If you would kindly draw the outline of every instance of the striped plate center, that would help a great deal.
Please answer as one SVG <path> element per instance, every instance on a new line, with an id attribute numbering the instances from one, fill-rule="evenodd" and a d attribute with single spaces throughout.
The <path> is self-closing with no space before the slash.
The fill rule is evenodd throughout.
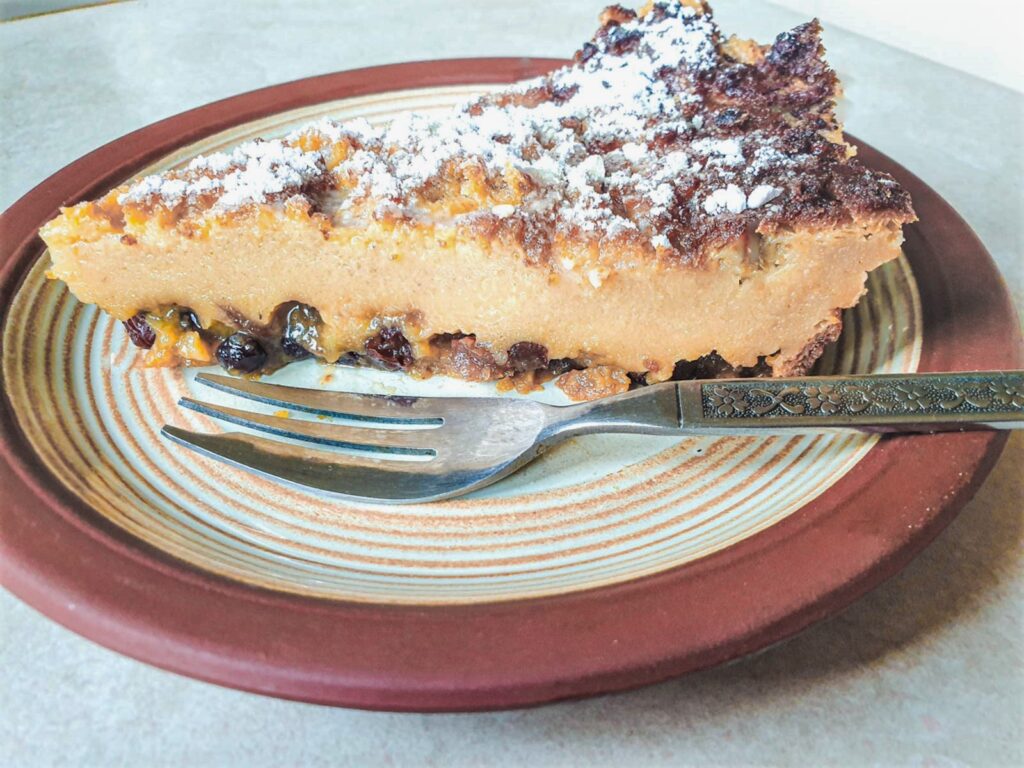
<path id="1" fill-rule="evenodd" d="M 229 399 L 193 384 L 194 370 L 144 369 L 119 324 L 95 308 L 77 303 L 62 284 L 44 279 L 48 257 L 43 253 L 16 295 L 3 332 L 3 375 L 21 427 L 44 462 L 67 487 L 112 522 L 150 544 L 200 568 L 255 585 L 320 597 L 378 602 L 433 604 L 517 599 L 596 587 L 661 571 L 723 549 L 787 517 L 831 486 L 868 452 L 877 438 L 862 435 L 777 438 L 655 438 L 640 436 L 590 436 L 569 441 L 500 484 L 457 500 L 423 505 L 385 506 L 347 502 L 280 485 L 178 448 L 158 435 L 165 422 L 200 431 L 217 431 L 223 426 L 175 404 L 183 394 L 228 404 Z M 818 364 L 821 373 L 883 373 L 916 371 L 921 347 L 921 306 L 909 266 L 903 257 L 870 275 L 867 296 L 844 316 L 844 334 Z M 481 87 L 456 86 L 379 94 L 322 104 L 245 124 L 181 149 L 142 173 L 159 171 L 253 137 L 277 135 L 318 116 L 386 121 L 407 110 L 444 109 L 479 92 Z M 268 377 L 268 381 L 377 393 L 494 395 L 493 387 L 440 378 L 417 382 L 385 372 L 328 367 L 306 360 Z M 561 403 L 558 391 L 549 386 L 538 398 Z"/>

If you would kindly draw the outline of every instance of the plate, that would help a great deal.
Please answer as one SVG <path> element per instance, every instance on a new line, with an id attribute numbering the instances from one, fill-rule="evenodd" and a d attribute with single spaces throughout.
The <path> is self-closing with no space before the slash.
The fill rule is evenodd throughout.
<path id="1" fill-rule="evenodd" d="M 383 506 L 345 502 L 269 482 L 178 448 L 158 436 L 162 423 L 215 431 L 217 424 L 174 403 L 194 388 L 194 371 L 143 369 L 119 325 L 44 277 L 47 257 L 35 231 L 63 205 L 100 194 L 129 177 L 180 165 L 192 157 L 259 135 L 277 135 L 320 115 L 383 121 L 407 109 L 442 110 L 488 88 L 543 72 L 563 62 L 525 59 L 477 59 L 393 65 L 311 78 L 230 98 L 146 127 L 90 154 L 44 182 L 3 214 L 0 236 L 0 327 L 2 334 L 0 436 L 4 586 L 57 621 L 109 647 L 161 667 L 229 686 L 314 702 L 398 710 L 462 710 L 519 706 L 637 686 L 732 659 L 782 639 L 840 609 L 904 565 L 944 527 L 983 480 L 1006 441 L 1002 434 L 974 433 L 906 437 L 814 436 L 774 439 L 593 436 L 572 440 L 500 484 L 460 499 L 426 505 Z M 908 227 L 904 257 L 871 274 L 868 297 L 846 315 L 844 336 L 819 362 L 818 372 L 892 372 L 1015 368 L 1019 362 L 1019 330 L 1009 298 L 991 260 L 969 228 L 931 189 L 887 158 L 861 144 L 863 161 L 894 174 L 911 192 L 922 223 Z M 323 366 L 312 361 L 291 366 L 270 378 L 307 386 L 386 393 L 494 395 L 493 388 L 438 378 L 418 383 L 384 372 Z M 557 389 L 537 396 L 557 403 Z"/>

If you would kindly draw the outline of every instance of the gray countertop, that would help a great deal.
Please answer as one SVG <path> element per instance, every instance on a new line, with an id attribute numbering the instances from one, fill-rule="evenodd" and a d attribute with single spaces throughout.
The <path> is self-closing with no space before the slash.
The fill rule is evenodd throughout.
<path id="1" fill-rule="evenodd" d="M 909 568 L 836 618 L 754 658 L 635 692 L 517 712 L 465 715 L 412 715 L 349 711 L 267 699 L 178 677 L 114 654 L 65 630 L 0 591 L 0 765 L 76 765 L 537 765 L 1024 765 L 1024 568 L 1022 564 L 1024 434 L 1014 436 L 987 483 L 950 528 Z M 309 75 L 393 61 L 479 55 L 569 55 L 593 30 L 601 2 L 363 2 L 126 2 L 0 24 L 0 209 L 49 175 L 96 146 L 158 119 L 237 92 Z M 1003 270 L 1020 308 L 1022 300 L 1022 132 L 1024 100 L 1019 94 L 841 30 L 827 30 L 830 57 L 846 84 L 845 118 L 850 132 L 890 154 L 945 195 L 978 232 Z M 718 0 L 718 17 L 725 29 L 765 39 L 803 19 L 756 0 Z"/>

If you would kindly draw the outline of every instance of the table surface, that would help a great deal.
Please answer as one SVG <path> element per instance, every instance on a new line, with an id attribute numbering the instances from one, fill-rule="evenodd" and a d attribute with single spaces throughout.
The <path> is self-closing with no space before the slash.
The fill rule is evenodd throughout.
<path id="1" fill-rule="evenodd" d="M 838 617 L 756 657 L 635 692 L 508 713 L 441 715 L 369 713 L 279 701 L 211 686 L 145 666 L 81 639 L 0 591 L 0 762 L 4 765 L 396 765 L 807 764 L 862 765 L 1024 765 L 1024 569 L 1021 564 L 1024 434 L 1015 435 L 987 483 L 948 530 L 907 569 Z M 85 152 L 136 128 L 194 106 L 265 85 L 326 72 L 395 61 L 481 55 L 567 56 L 592 33 L 601 0 L 518 0 L 514 4 L 459 1 L 180 2 L 175 1 L 112 4 L 0 24 L 0 209 Z M 846 85 L 845 117 L 849 131 L 897 159 L 947 197 L 977 231 L 1000 265 L 1020 308 L 1022 297 L 1022 130 L 1024 99 L 1011 91 L 841 30 L 828 29 L 829 56 Z M 788 11 L 756 0 L 718 0 L 718 19 L 725 29 L 764 40 L 803 20 Z"/>

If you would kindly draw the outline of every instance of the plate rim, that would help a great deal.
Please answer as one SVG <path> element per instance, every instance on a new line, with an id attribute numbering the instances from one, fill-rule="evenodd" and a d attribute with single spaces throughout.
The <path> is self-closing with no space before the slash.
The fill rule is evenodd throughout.
<path id="1" fill-rule="evenodd" d="M 724 550 L 678 567 L 634 580 L 551 596 L 466 605 L 416 606 L 347 602 L 275 592 L 207 573 L 138 540 L 88 507 L 51 475 L 20 432 L 10 402 L 0 391 L 0 584 L 54 621 L 108 648 L 161 668 L 234 688 L 310 702 L 395 711 L 461 711 L 509 708 L 632 688 L 719 664 L 778 642 L 841 609 L 903 568 L 950 522 L 986 478 L 1008 439 L 1007 432 L 885 437 L 832 487 L 786 519 Z M 153 123 L 89 153 L 39 184 L 0 215 L 0 328 L 22 276 L 43 247 L 36 230 L 63 205 L 103 193 L 114 183 L 181 146 L 260 117 L 329 100 L 412 88 L 509 82 L 544 73 L 565 60 L 509 57 L 436 60 L 377 66 L 310 77 L 233 96 Z M 909 256 L 922 297 L 925 329 L 942 323 L 944 337 L 957 343 L 939 347 L 925 335 L 919 371 L 1020 367 L 1022 334 L 1008 290 L 984 246 L 963 219 L 929 186 L 884 155 L 858 142 L 865 163 L 891 172 L 909 189 L 924 223 L 907 227 L 907 241 L 946 258 L 922 265 Z M 820 551 L 829 551 L 829 568 L 822 569 Z M 714 613 L 699 612 L 716 595 Z M 953 310 L 940 318 L 935 310 L 941 303 Z"/>

